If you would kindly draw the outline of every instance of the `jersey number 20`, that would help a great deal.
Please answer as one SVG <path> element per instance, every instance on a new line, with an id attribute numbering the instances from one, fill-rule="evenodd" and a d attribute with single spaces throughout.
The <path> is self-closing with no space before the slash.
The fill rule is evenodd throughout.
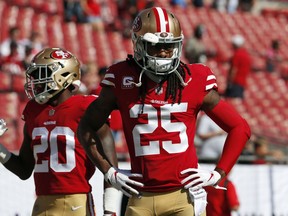
<path id="1" fill-rule="evenodd" d="M 50 132 L 44 127 L 38 127 L 33 130 L 32 135 L 32 140 L 39 136 L 41 143 L 38 145 L 34 145 L 34 157 L 36 161 L 35 167 L 34 171 L 40 173 L 38 172 L 44 173 L 49 172 L 49 167 L 56 172 L 69 172 L 76 166 L 75 155 L 75 133 L 68 127 L 56 127 Z M 58 153 L 57 136 L 65 136 L 66 140 L 66 163 L 59 163 Z M 38 154 L 43 153 L 48 149 L 50 143 L 50 156 L 49 160 L 38 161 Z"/>

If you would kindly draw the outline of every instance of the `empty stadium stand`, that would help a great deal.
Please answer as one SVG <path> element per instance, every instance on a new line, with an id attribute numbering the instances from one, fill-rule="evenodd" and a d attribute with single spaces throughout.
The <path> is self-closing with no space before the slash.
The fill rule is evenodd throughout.
<path id="1" fill-rule="evenodd" d="M 184 8 L 175 8 L 171 7 L 168 0 L 157 0 L 155 4 L 174 11 L 182 24 L 183 31 L 186 38 L 190 36 L 195 26 L 200 23 L 204 24 L 208 30 L 204 40 L 208 45 L 216 48 L 218 54 L 215 59 L 211 59 L 207 63 L 214 71 L 217 76 L 220 92 L 224 90 L 227 71 L 227 62 L 231 56 L 230 38 L 235 34 L 242 34 L 247 40 L 246 46 L 253 55 L 253 66 L 255 70 L 249 78 L 244 100 L 229 100 L 235 107 L 247 120 L 251 127 L 253 133 L 268 136 L 275 145 L 288 146 L 288 103 L 287 84 L 280 73 L 265 73 L 265 61 L 261 55 L 269 46 L 271 40 L 276 38 L 281 40 L 281 54 L 284 59 L 288 60 L 288 42 L 287 38 L 288 32 L 287 24 L 288 18 L 286 11 L 279 15 L 274 11 L 265 10 L 262 14 L 254 14 L 237 12 L 233 14 L 223 13 L 205 7 L 197 9 L 192 7 Z M 100 67 L 109 65 L 118 60 L 126 57 L 126 53 L 132 53 L 132 44 L 130 40 L 123 37 L 121 32 L 114 31 L 94 32 L 89 24 L 64 23 L 62 16 L 63 9 L 61 1 L 55 0 L 46 1 L 42 0 L 13 0 L 8 1 L 0 1 L 0 41 L 6 39 L 9 26 L 18 24 L 21 29 L 22 38 L 27 37 L 32 30 L 36 29 L 42 33 L 48 45 L 64 47 L 78 56 L 83 64 L 92 61 L 96 62 Z M 17 93 L 23 91 L 23 80 L 18 80 L 0 71 L 0 117 L 8 120 L 9 132 L 0 141 L 16 151 L 20 144 L 16 137 L 21 137 L 23 123 L 19 121 L 23 105 Z M 108 0 L 110 6 L 115 8 L 114 1 Z M 283 63 L 283 71 L 287 71 L 288 66 Z"/>

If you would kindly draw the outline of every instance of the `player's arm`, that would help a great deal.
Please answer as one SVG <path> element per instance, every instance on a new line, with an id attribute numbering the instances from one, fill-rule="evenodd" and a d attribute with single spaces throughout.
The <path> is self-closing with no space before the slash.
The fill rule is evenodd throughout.
<path id="1" fill-rule="evenodd" d="M 114 94 L 111 89 L 107 87 L 103 87 L 101 93 L 98 98 L 89 105 L 80 121 L 78 128 L 77 135 L 80 142 L 84 148 L 87 154 L 91 160 L 97 167 L 102 173 L 106 173 L 111 166 L 117 166 L 117 161 L 114 157 L 115 153 L 114 141 L 111 133 L 107 125 L 105 124 L 110 114 L 115 107 L 114 100 L 115 102 Z M 108 159 L 111 155 L 113 156 Z"/>
<path id="2" fill-rule="evenodd" d="M 110 128 L 107 124 L 104 124 L 99 130 L 98 134 L 100 139 L 103 144 L 98 147 L 97 146 L 93 146 L 99 149 L 95 150 L 88 151 L 88 152 L 93 155 L 88 156 L 94 160 L 96 160 L 95 159 L 94 155 L 96 151 L 100 151 L 102 155 L 102 158 L 104 154 L 105 161 L 107 158 L 107 160 L 111 165 L 112 166 L 118 167 L 118 163 L 117 158 L 114 142 Z M 104 180 L 104 191 L 103 198 L 104 216 L 116 216 L 117 208 L 117 207 L 121 201 L 121 193 L 115 188 L 111 186 L 108 182 Z"/>
<path id="3" fill-rule="evenodd" d="M 245 119 L 242 118 L 234 108 L 233 106 L 226 102 L 220 99 L 219 94 L 214 90 L 212 90 L 205 96 L 202 108 L 208 116 L 224 130 L 228 133 L 224 146 L 222 154 L 217 164 L 216 171 L 220 172 L 221 176 L 226 175 L 230 172 L 231 169 L 237 161 L 246 143 L 249 139 L 251 134 L 250 129 Z"/>
<path id="4" fill-rule="evenodd" d="M 10 152 L 1 144 L 0 148 L 1 162 L 7 169 L 16 175 L 21 179 L 24 180 L 28 179 L 31 175 L 33 171 L 35 163 L 34 156 L 32 150 L 30 146 L 31 140 L 29 136 L 26 131 L 26 127 L 24 125 L 23 133 L 24 131 L 24 137 L 21 148 L 20 149 L 19 155 L 16 155 Z"/>
<path id="5" fill-rule="evenodd" d="M 80 142 L 83 146 L 87 154 L 91 160 L 104 175 L 105 180 L 110 184 L 117 189 L 122 191 L 125 195 L 130 196 L 133 194 L 139 195 L 139 192 L 132 187 L 131 184 L 142 188 L 143 184 L 134 180 L 130 179 L 130 177 L 143 177 L 139 174 L 135 174 L 128 172 L 124 172 L 118 169 L 117 159 L 114 160 L 115 154 L 115 150 L 114 141 L 110 131 L 107 130 L 108 126 L 104 124 L 111 113 L 116 107 L 116 99 L 112 89 L 108 87 L 103 87 L 99 97 L 89 105 L 86 111 L 79 124 L 78 129 L 77 135 Z"/>
<path id="6" fill-rule="evenodd" d="M 181 174 L 186 176 L 181 182 L 186 189 L 191 188 L 196 191 L 203 187 L 208 186 L 212 186 L 223 189 L 217 185 L 222 178 L 227 175 L 236 162 L 250 136 L 250 129 L 247 123 L 234 109 L 231 105 L 220 99 L 219 93 L 214 90 L 210 90 L 208 94 L 205 97 L 202 106 L 202 110 L 217 124 L 224 130 L 228 133 L 224 146 L 222 154 L 213 171 L 207 170 L 203 170 L 200 168 L 190 168 L 181 171 Z"/>
<path id="7" fill-rule="evenodd" d="M 88 107 L 78 126 L 77 135 L 80 142 L 84 148 L 88 156 L 95 166 L 104 174 L 113 166 L 117 167 L 118 163 L 115 149 L 114 140 L 110 129 L 106 122 L 112 110 L 113 93 L 108 88 L 94 101 Z M 104 215 L 112 216 L 116 215 L 117 207 L 119 200 L 118 190 L 114 188 L 109 184 L 105 181 L 104 184 L 103 204 L 104 210 Z M 106 92 L 109 93 L 107 98 Z"/>

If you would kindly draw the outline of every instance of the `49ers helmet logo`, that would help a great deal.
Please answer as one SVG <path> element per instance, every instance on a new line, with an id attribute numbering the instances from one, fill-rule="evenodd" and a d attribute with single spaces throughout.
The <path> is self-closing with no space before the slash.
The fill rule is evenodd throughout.
<path id="1" fill-rule="evenodd" d="M 132 28 L 133 32 L 137 32 L 141 30 L 142 26 L 142 21 L 139 15 L 138 17 L 136 17 L 133 23 L 133 24 Z"/>
<path id="2" fill-rule="evenodd" d="M 70 59 L 72 57 L 70 53 L 64 50 L 56 50 L 51 53 L 51 57 L 54 59 Z"/>

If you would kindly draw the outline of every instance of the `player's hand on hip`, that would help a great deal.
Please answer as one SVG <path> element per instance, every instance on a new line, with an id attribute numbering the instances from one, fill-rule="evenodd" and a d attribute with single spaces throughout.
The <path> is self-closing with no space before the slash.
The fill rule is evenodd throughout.
<path id="1" fill-rule="evenodd" d="M 114 187 L 119 190 L 123 192 L 126 196 L 131 197 L 133 194 L 137 196 L 140 196 L 140 194 L 133 186 L 139 187 L 143 187 L 145 185 L 144 184 L 134 180 L 130 179 L 131 178 L 141 178 L 143 177 L 141 174 L 133 173 L 132 174 L 130 170 L 126 170 L 116 169 L 113 167 L 112 166 L 104 176 L 105 180 L 109 183 Z"/>
<path id="2" fill-rule="evenodd" d="M 0 119 L 0 136 L 2 136 L 8 129 L 6 125 L 6 123 L 4 119 Z"/>
<path id="3" fill-rule="evenodd" d="M 189 169 L 182 170 L 180 173 L 183 175 L 188 176 L 181 181 L 181 182 L 184 186 L 185 189 L 192 188 L 193 191 L 197 190 L 206 186 L 212 186 L 219 189 L 224 189 L 226 188 L 219 187 L 217 184 L 220 179 L 221 179 L 221 175 L 216 171 L 205 170 L 194 168 L 187 168 Z"/>

